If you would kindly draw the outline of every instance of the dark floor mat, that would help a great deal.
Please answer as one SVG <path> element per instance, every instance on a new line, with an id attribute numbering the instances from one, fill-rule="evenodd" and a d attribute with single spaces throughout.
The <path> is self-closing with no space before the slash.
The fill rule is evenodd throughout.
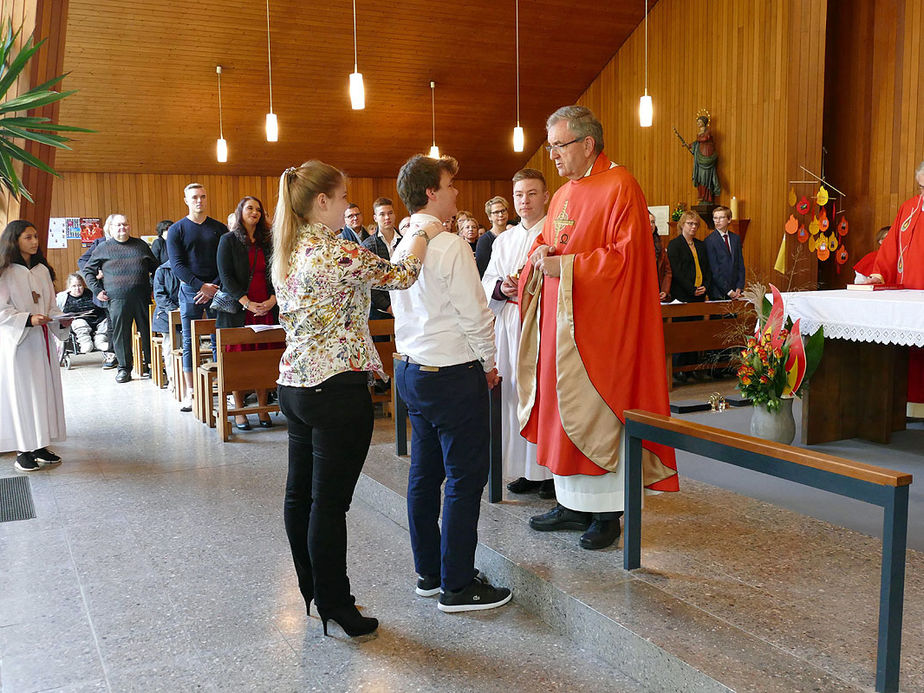
<path id="1" fill-rule="evenodd" d="M 0 522 L 5 522 L 31 519 L 36 518 L 29 479 L 25 477 L 0 478 Z"/>

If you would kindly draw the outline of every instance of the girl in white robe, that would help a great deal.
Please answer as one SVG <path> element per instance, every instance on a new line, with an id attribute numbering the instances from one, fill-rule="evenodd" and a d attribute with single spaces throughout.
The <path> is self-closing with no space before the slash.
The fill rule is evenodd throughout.
<path id="1" fill-rule="evenodd" d="M 9 223 L 0 236 L 0 452 L 14 450 L 18 452 L 15 466 L 18 471 L 34 471 L 46 465 L 59 463 L 61 459 L 46 447 L 52 442 L 64 440 L 66 436 L 62 389 L 55 337 L 62 340 L 67 334 L 70 321 L 52 321 L 53 316 L 62 314 L 56 305 L 52 271 L 41 252 L 36 229 L 27 221 L 18 220 Z"/>

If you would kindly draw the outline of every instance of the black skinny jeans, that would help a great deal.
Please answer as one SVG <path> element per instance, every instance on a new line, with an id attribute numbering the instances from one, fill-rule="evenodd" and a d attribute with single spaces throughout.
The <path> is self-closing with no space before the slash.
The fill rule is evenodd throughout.
<path id="1" fill-rule="evenodd" d="M 307 605 L 313 597 L 319 611 L 328 611 L 354 603 L 346 568 L 347 531 L 346 514 L 371 442 L 373 426 L 373 409 L 365 372 L 348 372 L 336 375 L 314 387 L 279 386 L 279 406 L 288 421 L 288 473 L 284 510 L 284 520 L 301 592 Z"/>

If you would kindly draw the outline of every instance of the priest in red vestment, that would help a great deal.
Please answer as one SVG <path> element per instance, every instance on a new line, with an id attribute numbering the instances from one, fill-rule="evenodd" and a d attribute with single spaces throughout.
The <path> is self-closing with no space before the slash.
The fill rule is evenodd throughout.
<path id="1" fill-rule="evenodd" d="M 585 530 L 579 543 L 587 550 L 610 546 L 619 535 L 624 498 L 623 431 L 625 409 L 637 408 L 668 415 L 669 408 L 658 281 L 644 195 L 632 174 L 605 156 L 602 127 L 588 108 L 570 105 L 555 112 L 547 121 L 549 153 L 560 175 L 570 180 L 553 196 L 546 222 L 520 278 L 520 304 L 523 327 L 518 363 L 519 419 L 523 436 L 537 444 L 538 463 L 552 470 L 558 504 L 552 511 L 531 518 L 530 526 L 539 531 L 567 529 Z M 661 445 L 645 443 L 643 455 L 644 484 L 651 491 L 678 491 L 674 450 Z"/>
<path id="2" fill-rule="evenodd" d="M 881 245 L 877 254 L 874 271 L 870 278 L 870 283 L 883 283 L 887 285 L 902 285 L 908 289 L 924 289 L 924 160 L 915 170 L 915 179 L 920 193 L 902 204 L 890 230 Z M 908 416 L 924 419 L 924 349 L 912 347 L 909 352 Z"/>

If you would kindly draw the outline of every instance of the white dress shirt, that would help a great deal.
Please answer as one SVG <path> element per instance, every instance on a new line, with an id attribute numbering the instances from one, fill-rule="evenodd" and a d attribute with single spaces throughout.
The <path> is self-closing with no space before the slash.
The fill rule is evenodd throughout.
<path id="1" fill-rule="evenodd" d="M 430 241 L 418 281 L 407 290 L 390 292 L 393 313 L 395 318 L 395 336 L 397 350 L 419 364 L 430 366 L 451 366 L 478 360 L 486 372 L 495 367 L 493 315 L 489 309 L 469 244 L 455 234 L 442 232 Z M 439 219 L 427 214 L 412 214 L 409 232 L 430 224 L 440 224 Z"/>

